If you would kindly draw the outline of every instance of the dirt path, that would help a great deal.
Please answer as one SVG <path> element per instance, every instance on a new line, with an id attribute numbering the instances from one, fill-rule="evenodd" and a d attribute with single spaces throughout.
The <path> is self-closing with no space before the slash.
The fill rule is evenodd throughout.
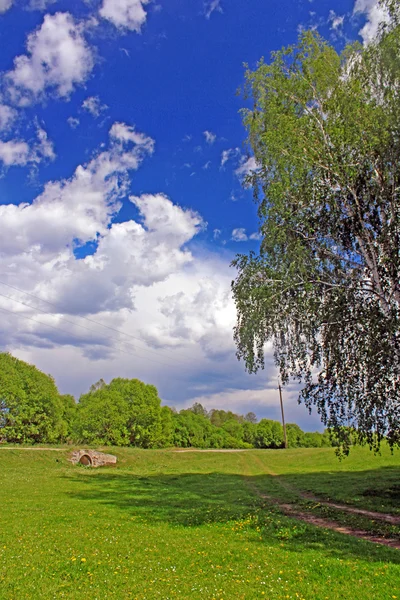
<path id="1" fill-rule="evenodd" d="M 246 449 L 207 449 L 189 448 L 186 448 L 182 449 L 175 449 L 171 450 L 171 452 L 178 453 L 189 453 L 187 452 L 195 453 L 193 452 L 202 453 L 237 453 L 248 452 L 248 450 Z"/>
<path id="2" fill-rule="evenodd" d="M 280 503 L 279 507 L 286 515 L 318 527 L 329 529 L 343 534 L 350 535 L 354 537 L 398 549 L 400 549 L 400 540 L 375 536 L 370 533 L 363 530 L 341 525 L 334 521 L 323 517 L 317 517 L 307 512 L 299 510 L 296 506 Z"/>
<path id="3" fill-rule="evenodd" d="M 277 506 L 286 515 L 312 525 L 331 530 L 347 535 L 375 543 L 398 549 L 400 549 L 400 540 L 376 536 L 366 531 L 360 529 L 347 526 L 343 526 L 332 520 L 324 517 L 318 517 L 300 508 L 294 504 L 285 503 L 278 499 L 263 493 L 259 490 L 252 480 L 245 465 L 245 479 L 249 488 L 259 497 Z M 281 487 L 292 494 L 296 494 L 299 498 L 310 500 L 329 507 L 379 520 L 382 520 L 395 525 L 400 523 L 400 518 L 389 514 L 364 510 L 326 501 L 321 501 L 313 495 L 307 493 L 303 493 L 282 481 L 279 476 L 260 460 L 259 457 L 253 455 L 252 460 L 262 467 L 263 471 L 276 478 Z"/>
<path id="4" fill-rule="evenodd" d="M 54 448 L 34 447 L 1 447 L 0 445 L 0 450 L 12 450 L 37 451 L 48 451 L 65 452 L 66 450 L 67 449 L 59 448 Z"/>
<path id="5" fill-rule="evenodd" d="M 391 515 L 391 514 L 372 511 L 351 506 L 347 505 L 339 504 L 334 502 L 322 500 L 309 493 L 305 493 L 297 492 L 303 499 L 312 501 L 321 505 L 337 509 L 346 512 L 363 516 L 370 518 L 374 520 L 379 520 L 384 521 L 393 525 L 400 525 L 400 516 Z"/>

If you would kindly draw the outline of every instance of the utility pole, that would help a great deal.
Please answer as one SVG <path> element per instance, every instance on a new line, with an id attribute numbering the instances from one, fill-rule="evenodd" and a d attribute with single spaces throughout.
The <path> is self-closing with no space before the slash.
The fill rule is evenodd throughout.
<path id="1" fill-rule="evenodd" d="M 282 395 L 282 389 L 280 384 L 280 380 L 278 378 L 278 386 L 280 398 L 281 411 L 282 417 L 283 432 L 284 440 L 284 448 L 286 449 L 288 448 L 287 437 L 285 419 L 284 415 L 284 411 Z"/>

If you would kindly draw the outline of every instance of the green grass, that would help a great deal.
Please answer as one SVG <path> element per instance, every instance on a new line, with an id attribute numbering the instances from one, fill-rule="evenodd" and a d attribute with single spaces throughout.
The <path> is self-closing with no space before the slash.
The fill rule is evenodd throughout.
<path id="1" fill-rule="evenodd" d="M 283 516 L 276 507 L 261 498 L 259 493 L 286 500 L 296 500 L 297 491 L 310 491 L 319 496 L 365 508 L 400 514 L 398 491 L 400 468 L 400 452 L 391 455 L 386 449 L 377 458 L 366 449 L 354 448 L 349 459 L 339 462 L 331 449 L 276 451 L 251 451 L 240 453 L 182 453 L 117 449 L 118 467 L 95 470 L 73 466 L 66 461 L 68 451 L 0 450 L 0 600 L 68 598 L 78 600 L 178 598 L 183 599 L 344 599 L 355 600 L 400 598 L 400 551 L 314 527 Z"/>

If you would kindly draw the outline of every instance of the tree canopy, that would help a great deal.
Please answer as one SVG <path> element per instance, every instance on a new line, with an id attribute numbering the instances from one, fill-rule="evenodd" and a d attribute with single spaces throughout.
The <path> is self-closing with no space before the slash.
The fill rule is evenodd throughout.
<path id="1" fill-rule="evenodd" d="M 257 166 L 246 182 L 254 186 L 262 237 L 259 254 L 241 255 L 233 262 L 239 272 L 232 285 L 237 311 L 235 334 L 238 358 L 243 359 L 249 373 L 264 367 L 265 342 L 273 341 L 275 359 L 285 384 L 292 377 L 303 383 L 301 398 L 309 408 L 316 407 L 325 425 L 334 429 L 347 451 L 347 427 L 356 426 L 360 440 L 376 448 L 385 435 L 392 446 L 400 441 L 400 74 L 400 28 L 398 24 L 398 4 L 389 2 L 392 18 L 391 26 L 386 26 L 374 43 L 365 48 L 355 43 L 339 54 L 315 32 L 301 34 L 298 44 L 274 53 L 269 64 L 262 60 L 254 71 L 246 70 L 246 89 L 254 108 L 243 110 L 243 118 Z"/>
<path id="2" fill-rule="evenodd" d="M 0 436 L 10 442 L 23 443 L 51 443 L 64 440 L 68 433 L 68 423 L 64 417 L 70 409 L 68 397 L 60 397 L 54 381 L 51 376 L 44 374 L 35 367 L 13 357 L 6 353 L 0 353 Z"/>
<path id="3" fill-rule="evenodd" d="M 208 411 L 200 404 L 195 402 L 192 407 L 179 411 L 162 405 L 156 388 L 137 379 L 115 378 L 108 384 L 102 379 L 91 386 L 89 392 L 81 396 L 78 403 L 69 395 L 60 395 L 53 379 L 36 368 L 7 354 L 0 354 L 0 442 L 21 443 L 57 443 L 64 442 L 111 446 L 133 446 L 143 448 L 181 447 L 212 448 L 281 448 L 283 443 L 282 425 L 275 421 L 263 419 L 258 423 L 254 413 L 249 413 L 244 417 L 231 411 L 217 410 Z M 287 425 L 296 429 L 296 435 L 288 441 L 290 447 L 326 445 L 327 433 L 313 433 L 310 438 L 296 425 Z"/>

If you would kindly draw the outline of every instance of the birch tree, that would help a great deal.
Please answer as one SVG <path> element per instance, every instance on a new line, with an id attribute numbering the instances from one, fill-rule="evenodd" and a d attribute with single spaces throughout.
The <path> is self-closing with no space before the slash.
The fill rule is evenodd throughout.
<path id="1" fill-rule="evenodd" d="M 246 91 L 253 101 L 253 109 L 242 111 L 249 142 L 258 166 L 246 183 L 253 185 L 259 214 L 262 240 L 259 254 L 240 255 L 234 262 L 238 272 L 232 287 L 237 309 L 235 336 L 238 358 L 243 360 L 249 373 L 264 367 L 265 343 L 273 342 L 275 358 L 284 384 L 292 377 L 302 383 L 300 398 L 309 408 L 316 407 L 324 424 L 335 431 L 347 453 L 349 426 L 357 429 L 359 440 L 377 449 L 384 436 L 392 446 L 400 442 L 400 37 L 397 3 L 388 2 L 392 15 L 392 27 L 385 25 L 376 41 L 365 48 L 358 44 L 351 45 L 341 55 L 314 32 L 301 34 L 298 44 L 274 53 L 269 64 L 262 60 L 254 71 L 246 70 Z"/>

